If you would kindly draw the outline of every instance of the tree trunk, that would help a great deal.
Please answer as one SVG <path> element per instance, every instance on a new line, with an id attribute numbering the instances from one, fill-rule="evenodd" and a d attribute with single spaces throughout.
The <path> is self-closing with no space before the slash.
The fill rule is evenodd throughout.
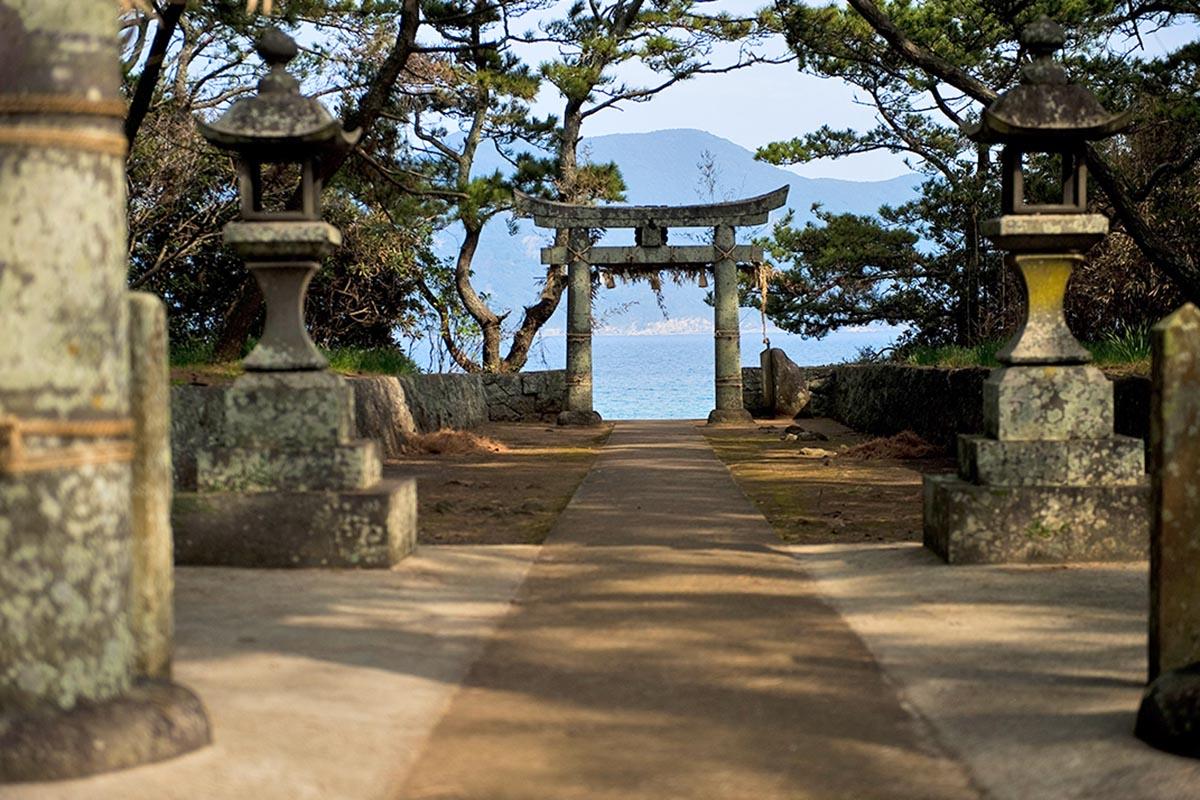
<path id="1" fill-rule="evenodd" d="M 246 343 L 253 332 L 262 311 L 263 303 L 261 294 L 252 278 L 247 274 L 243 279 L 240 290 L 236 299 L 225 316 L 222 327 L 216 338 L 214 345 L 214 360 L 223 362 L 240 360 Z"/>
<path id="2" fill-rule="evenodd" d="M 503 317 L 492 312 L 471 284 L 471 267 L 481 234 L 481 227 L 467 224 L 455 267 L 455 286 L 464 308 L 480 327 L 483 337 L 483 350 L 481 360 L 481 369 L 485 372 L 499 372 L 501 367 L 500 351 L 501 343 L 501 328 Z"/>
<path id="3" fill-rule="evenodd" d="M 138 80 L 125 121 L 125 134 L 131 148 L 141 124 L 147 113 L 160 77 L 166 54 L 171 40 L 186 6 L 186 0 L 172 0 L 161 14 L 145 66 Z M 181 103 L 183 98 L 177 98 Z"/>

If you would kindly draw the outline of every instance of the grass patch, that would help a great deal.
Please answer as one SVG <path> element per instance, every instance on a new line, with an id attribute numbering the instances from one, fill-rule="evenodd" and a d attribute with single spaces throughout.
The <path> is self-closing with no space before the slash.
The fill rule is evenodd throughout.
<path id="1" fill-rule="evenodd" d="M 952 346 L 933 347 L 929 346 L 915 346 L 906 350 L 903 355 L 903 363 L 919 366 L 952 367 L 962 367 L 983 366 L 992 367 L 999 366 L 996 355 L 1003 345 L 1003 342 L 985 342 L 972 347 Z"/>
<path id="2" fill-rule="evenodd" d="M 611 424 L 597 430 L 524 423 L 490 423 L 475 431 L 443 431 L 415 438 L 412 451 L 399 462 L 385 468 L 385 474 L 416 477 L 420 486 L 418 497 L 419 542 L 426 544 L 541 544 L 593 464 L 611 429 Z"/>
<path id="3" fill-rule="evenodd" d="M 1146 327 L 1129 327 L 1107 335 L 1097 342 L 1084 343 L 1084 347 L 1090 352 L 1097 366 L 1130 368 L 1136 372 L 1149 372 L 1151 356 L 1150 328 Z M 900 362 L 911 365 L 949 368 L 972 367 L 996 367 L 1000 365 L 995 356 L 1006 342 L 985 342 L 972 347 L 950 346 L 935 347 L 925 346 L 914 346 L 903 351 Z"/>
<path id="4" fill-rule="evenodd" d="M 1151 336 L 1149 327 L 1125 327 L 1104 337 L 1100 342 L 1086 345 L 1092 354 L 1096 364 L 1102 366 L 1124 366 L 1133 367 L 1140 371 L 1149 372 L 1151 360 Z"/>
<path id="5" fill-rule="evenodd" d="M 863 442 L 861 435 L 832 426 L 823 431 L 830 437 L 827 446 L 840 452 L 838 457 L 822 459 L 802 458 L 796 443 L 780 440 L 781 425 L 763 425 L 756 429 L 702 431 L 720 460 L 726 464 L 738 485 L 764 515 L 783 542 L 808 544 L 907 541 L 921 541 L 922 507 L 921 471 L 948 471 L 953 463 L 945 457 L 900 461 L 918 454 L 912 440 Z"/>
<path id="6" fill-rule="evenodd" d="M 339 348 L 331 350 L 323 350 L 330 362 L 330 368 L 338 373 L 357 374 L 398 375 L 417 374 L 419 370 L 415 363 L 405 354 L 396 348 Z"/>
<path id="7" fill-rule="evenodd" d="M 212 343 L 204 342 L 184 342 L 171 345 L 170 364 L 175 382 L 226 382 L 235 378 L 244 371 L 240 360 L 220 361 L 214 359 Z M 322 351 L 330 362 L 330 369 L 336 373 L 350 375 L 400 375 L 415 374 L 421 371 L 406 354 L 395 348 L 335 348 Z"/>

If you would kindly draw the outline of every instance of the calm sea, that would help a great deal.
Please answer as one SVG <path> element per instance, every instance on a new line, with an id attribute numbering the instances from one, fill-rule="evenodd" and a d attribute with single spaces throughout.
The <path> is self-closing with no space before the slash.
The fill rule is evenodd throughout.
<path id="1" fill-rule="evenodd" d="M 595 408 L 607 419 L 682 419 L 705 418 L 714 405 L 713 369 L 714 365 L 714 347 L 711 333 L 698 334 L 646 335 L 596 335 L 593 340 Z M 771 333 L 771 344 L 784 350 L 792 360 L 803 366 L 831 364 L 853 359 L 862 347 L 877 349 L 886 346 L 898 336 L 900 328 L 873 328 L 837 331 L 818 341 L 779 332 Z M 565 364 L 565 336 L 545 335 L 529 360 L 528 369 L 561 369 Z M 745 332 L 741 342 L 743 366 L 758 366 L 762 342 L 761 332 Z"/>

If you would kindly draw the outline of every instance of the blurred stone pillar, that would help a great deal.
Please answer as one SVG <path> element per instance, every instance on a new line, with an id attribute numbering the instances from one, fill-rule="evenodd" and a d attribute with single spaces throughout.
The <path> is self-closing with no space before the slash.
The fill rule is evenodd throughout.
<path id="1" fill-rule="evenodd" d="M 132 433 L 126 295 L 125 150 L 115 8 L 111 0 L 0 0 L 0 291 L 0 744 L 0 781 L 25 781 L 72 777 L 159 760 L 208 742 L 208 731 L 202 708 L 192 694 L 166 683 L 135 684 L 135 647 L 129 617 Z"/>
<path id="2" fill-rule="evenodd" d="M 1152 509 L 1149 641 L 1148 663 L 1150 683 L 1138 713 L 1136 732 L 1139 737 L 1162 750 L 1200 758 L 1200 580 L 1200 491 L 1196 485 L 1200 474 L 1200 310 L 1189 303 L 1156 326 L 1153 335 L 1153 381 L 1151 421 L 1152 457 Z"/>
<path id="3" fill-rule="evenodd" d="M 714 230 L 714 247 L 717 257 L 714 267 L 714 294 L 715 408 L 708 416 L 709 424 L 750 422 L 752 418 L 744 406 L 741 373 L 738 286 L 737 266 L 733 254 L 735 237 L 733 225 L 719 225 Z"/>
<path id="4" fill-rule="evenodd" d="M 129 296 L 131 368 L 131 411 L 135 429 L 132 495 L 132 528 L 133 548 L 130 609 L 135 652 L 134 661 L 137 674 L 160 679 L 170 679 L 173 642 L 173 552 L 170 520 L 173 482 L 170 437 L 170 396 L 166 308 L 161 299 L 150 293 L 132 292 Z"/>

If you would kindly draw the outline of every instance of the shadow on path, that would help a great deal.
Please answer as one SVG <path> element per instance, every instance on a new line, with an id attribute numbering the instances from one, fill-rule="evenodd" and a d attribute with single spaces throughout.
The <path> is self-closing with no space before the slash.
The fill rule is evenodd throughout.
<path id="1" fill-rule="evenodd" d="M 426 800 L 641 800 L 780 800 L 870 798 L 940 799 L 978 797 L 962 767 L 945 757 L 905 708 L 860 641 L 832 609 L 820 600 L 792 557 L 776 550 L 770 526 L 743 496 L 691 422 L 622 422 L 559 521 L 517 598 L 517 605 L 476 664 L 427 744 L 401 797 Z"/>

